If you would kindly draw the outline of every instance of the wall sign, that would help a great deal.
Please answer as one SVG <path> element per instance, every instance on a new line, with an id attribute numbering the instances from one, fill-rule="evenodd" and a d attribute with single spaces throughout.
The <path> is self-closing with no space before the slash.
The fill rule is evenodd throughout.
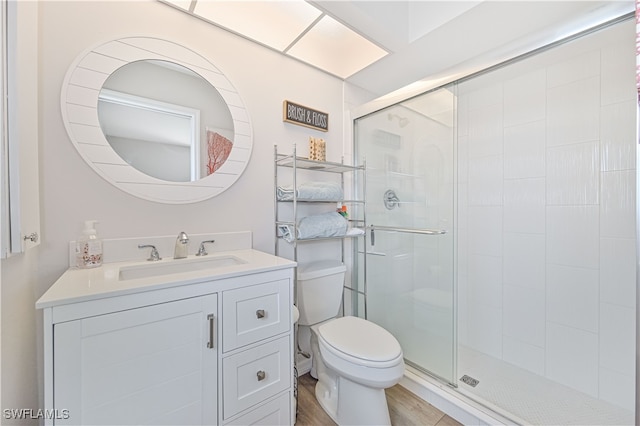
<path id="1" fill-rule="evenodd" d="M 328 131 L 328 114 L 285 100 L 283 103 L 283 121 L 308 127 L 322 131 Z"/>

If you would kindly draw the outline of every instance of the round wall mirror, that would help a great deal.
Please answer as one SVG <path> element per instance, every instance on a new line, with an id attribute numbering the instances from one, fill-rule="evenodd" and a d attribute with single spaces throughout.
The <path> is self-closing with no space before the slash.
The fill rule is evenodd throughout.
<path id="1" fill-rule="evenodd" d="M 68 133 L 78 152 L 97 173 L 120 189 L 143 199 L 166 203 L 188 203 L 200 201 L 217 195 L 232 185 L 246 168 L 252 149 L 251 127 L 247 112 L 236 90 L 222 73 L 204 57 L 180 45 L 161 39 L 145 37 L 131 37 L 106 42 L 85 52 L 71 65 L 63 84 L 61 101 L 63 120 Z"/>

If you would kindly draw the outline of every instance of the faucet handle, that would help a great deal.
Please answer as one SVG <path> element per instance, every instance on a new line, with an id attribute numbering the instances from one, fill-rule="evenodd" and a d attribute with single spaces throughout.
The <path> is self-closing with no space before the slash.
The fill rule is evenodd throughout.
<path id="1" fill-rule="evenodd" d="M 206 250 L 205 249 L 205 244 L 212 243 L 216 242 L 214 241 L 216 240 L 207 240 L 201 242 L 198 252 L 197 251 L 196 256 L 205 256 L 208 254 Z"/>
<path id="2" fill-rule="evenodd" d="M 142 249 L 143 248 L 151 248 L 150 257 L 146 260 L 149 261 L 156 261 L 161 260 L 161 258 L 158 251 L 154 245 L 146 245 L 140 244 L 139 243 L 138 248 Z"/>

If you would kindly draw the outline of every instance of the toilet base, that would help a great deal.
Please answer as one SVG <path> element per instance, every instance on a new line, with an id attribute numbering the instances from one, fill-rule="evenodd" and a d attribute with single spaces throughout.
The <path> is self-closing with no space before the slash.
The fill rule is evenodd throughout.
<path id="1" fill-rule="evenodd" d="M 331 385 L 335 384 L 335 382 L 331 380 L 318 380 L 315 387 L 315 393 L 316 399 L 321 407 L 335 423 L 338 423 L 336 416 L 338 402 L 337 397 L 337 388 Z"/>
<path id="2" fill-rule="evenodd" d="M 387 426 L 391 425 L 386 397 L 384 389 L 378 389 L 360 385 L 344 377 L 320 377 L 315 388 L 316 398 L 321 406 L 334 422 L 340 425 L 374 425 Z M 341 399 L 339 395 L 345 396 Z"/>
<path id="3" fill-rule="evenodd" d="M 404 372 L 404 364 L 400 354 L 399 363 L 383 369 L 372 368 L 361 365 L 347 365 L 348 371 L 344 370 L 339 374 L 325 362 L 320 347 L 317 330 L 312 327 L 311 339 L 312 367 L 310 372 L 313 377 L 318 379 L 315 389 L 315 396 L 320 405 L 336 424 L 341 425 L 391 426 L 386 396 L 384 388 L 392 386 L 399 382 Z M 350 377 L 349 374 L 354 374 L 355 378 Z M 337 362 L 344 367 L 344 363 Z M 337 361 L 334 356 L 333 361 Z"/>

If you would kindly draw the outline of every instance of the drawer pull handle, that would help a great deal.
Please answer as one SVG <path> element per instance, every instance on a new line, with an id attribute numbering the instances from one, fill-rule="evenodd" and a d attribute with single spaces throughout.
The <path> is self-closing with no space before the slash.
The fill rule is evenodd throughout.
<path id="1" fill-rule="evenodd" d="M 260 309 L 256 311 L 256 315 L 258 319 L 264 318 L 265 316 L 265 310 L 261 309 Z"/>
<path id="2" fill-rule="evenodd" d="M 207 342 L 207 348 L 213 349 L 214 347 L 214 314 L 210 314 L 206 317 L 209 322 L 209 342 Z"/>
<path id="3" fill-rule="evenodd" d="M 266 377 L 266 372 L 261 370 L 257 372 L 257 380 L 260 381 L 264 380 Z"/>

